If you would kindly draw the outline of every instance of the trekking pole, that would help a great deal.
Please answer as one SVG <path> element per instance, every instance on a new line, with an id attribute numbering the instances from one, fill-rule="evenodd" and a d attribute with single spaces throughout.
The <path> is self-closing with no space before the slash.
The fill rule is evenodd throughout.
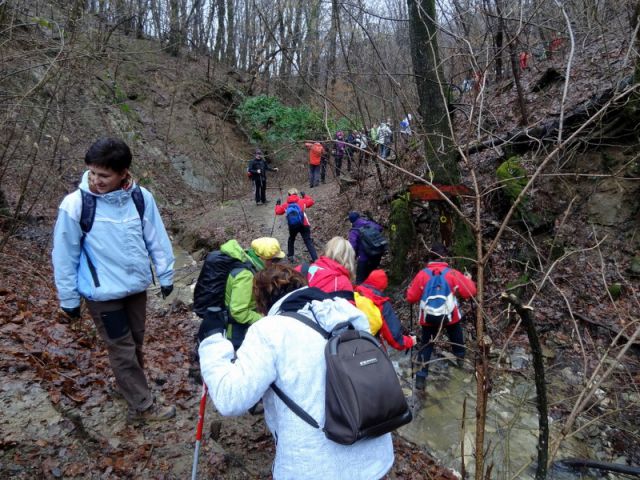
<path id="1" fill-rule="evenodd" d="M 275 229 L 276 218 L 277 216 L 274 209 L 274 216 L 271 230 L 270 235 L 270 237 L 273 237 L 274 227 Z"/>
<path id="2" fill-rule="evenodd" d="M 204 416 L 206 405 L 208 389 L 206 384 L 203 380 L 202 390 L 202 394 L 200 402 L 199 410 L 198 421 L 196 432 L 196 439 L 194 457 L 191 479 L 196 480 L 197 476 L 197 471 L 198 459 L 203 427 L 204 423 Z"/>
<path id="3" fill-rule="evenodd" d="M 413 333 L 414 317 L 413 304 L 410 304 L 410 331 L 412 335 Z M 414 370 L 413 349 L 414 347 L 413 344 L 409 351 L 410 356 L 411 370 L 411 377 L 413 380 Z"/>

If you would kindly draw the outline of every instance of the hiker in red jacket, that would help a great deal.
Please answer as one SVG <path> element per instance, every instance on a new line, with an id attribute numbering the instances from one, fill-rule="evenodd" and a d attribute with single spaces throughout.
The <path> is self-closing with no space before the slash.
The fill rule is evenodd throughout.
<path id="1" fill-rule="evenodd" d="M 354 278 L 355 262 L 355 252 L 347 240 L 341 237 L 333 237 L 326 245 L 324 253 L 319 259 L 310 265 L 300 265 L 295 269 L 304 274 L 306 270 L 308 286 L 318 288 L 327 293 L 340 292 L 353 292 L 354 288 L 352 282 Z M 349 299 L 347 294 L 345 298 Z M 353 300 L 352 295 L 350 300 Z"/>
<path id="2" fill-rule="evenodd" d="M 476 286 L 469 276 L 449 267 L 444 260 L 448 253 L 444 245 L 437 243 L 431 247 L 430 259 L 425 268 L 420 271 L 412 281 L 406 293 L 406 300 L 411 304 L 420 302 L 420 312 L 419 321 L 422 331 L 422 347 L 418 354 L 418 360 L 422 366 L 421 370 L 417 372 L 415 386 L 417 390 L 423 390 L 426 384 L 426 379 L 428 375 L 428 365 L 433 349 L 433 341 L 444 328 L 452 346 L 453 353 L 457 358 L 458 367 L 462 367 L 465 354 L 463 331 L 460 321 L 462 317 L 457 302 L 457 298 L 469 299 L 476 295 Z M 452 294 L 456 297 L 455 304 L 449 321 L 436 324 L 430 324 L 424 319 L 425 303 L 422 295 L 433 275 L 443 274 Z"/>
<path id="3" fill-rule="evenodd" d="M 355 287 L 357 292 L 373 301 L 375 305 L 379 308 L 383 319 L 383 323 L 380 332 L 381 336 L 389 345 L 398 350 L 406 350 L 413 347 L 416 343 L 416 336 L 403 335 L 402 325 L 388 297 L 383 296 L 384 291 L 388 285 L 388 278 L 384 270 L 380 269 L 373 270 L 362 284 Z"/>
<path id="4" fill-rule="evenodd" d="M 286 215 L 289 230 L 288 247 L 288 258 L 290 262 L 295 262 L 294 251 L 294 247 L 296 236 L 300 233 L 311 258 L 312 262 L 317 260 L 318 256 L 311 238 L 311 232 L 309 220 L 305 212 L 306 208 L 311 207 L 315 202 L 311 197 L 302 192 L 299 193 L 295 187 L 288 190 L 288 195 L 285 205 L 278 199 L 275 206 L 275 215 Z"/>
<path id="5" fill-rule="evenodd" d="M 312 188 L 319 185 L 320 179 L 320 174 L 321 162 L 323 154 L 325 154 L 325 149 L 321 143 L 317 142 L 306 142 L 305 146 L 309 151 L 309 184 L 310 188 Z"/>

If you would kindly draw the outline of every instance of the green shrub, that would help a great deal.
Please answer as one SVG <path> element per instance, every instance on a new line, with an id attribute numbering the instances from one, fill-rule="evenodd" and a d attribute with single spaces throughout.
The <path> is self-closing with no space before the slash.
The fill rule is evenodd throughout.
<path id="1" fill-rule="evenodd" d="M 246 98 L 235 111 L 238 118 L 250 134 L 251 142 L 272 145 L 285 142 L 293 142 L 326 136 L 327 132 L 322 113 L 305 106 L 291 107 L 283 105 L 276 97 L 262 95 L 260 96 Z M 326 123 L 332 135 L 336 130 L 346 130 L 353 127 L 347 118 L 341 118 L 337 120 L 329 118 Z"/>

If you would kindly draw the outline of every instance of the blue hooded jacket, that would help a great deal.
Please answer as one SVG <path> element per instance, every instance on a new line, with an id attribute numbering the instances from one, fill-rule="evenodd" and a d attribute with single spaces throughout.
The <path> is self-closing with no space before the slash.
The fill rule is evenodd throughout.
<path id="1" fill-rule="evenodd" d="M 105 301 L 119 299 L 146 290 L 152 281 L 149 258 L 153 263 L 161 287 L 173 284 L 174 255 L 171 244 L 152 194 L 145 187 L 140 188 L 144 198 L 145 209 L 142 223 L 131 194 L 134 185 L 127 190 L 120 189 L 104 194 L 94 194 L 89 190 L 88 172 L 85 172 L 78 190 L 66 196 L 61 203 L 54 231 L 52 256 L 55 280 L 61 307 L 72 308 L 79 306 L 81 296 L 93 301 Z M 88 192 L 96 197 L 96 212 L 94 222 L 81 247 L 82 230 L 79 223 L 82 209 L 82 196 L 80 190 Z M 88 266 L 87 254 L 91 259 L 96 270 L 100 285 L 96 288 Z"/>

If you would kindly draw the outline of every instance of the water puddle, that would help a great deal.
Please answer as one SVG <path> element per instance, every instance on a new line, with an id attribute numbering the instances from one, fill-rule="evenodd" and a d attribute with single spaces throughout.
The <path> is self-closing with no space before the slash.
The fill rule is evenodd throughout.
<path id="1" fill-rule="evenodd" d="M 458 369 L 448 360 L 444 358 L 430 366 L 430 375 L 426 390 L 416 395 L 414 403 L 414 418 L 412 422 L 399 430 L 400 435 L 413 442 L 424 447 L 444 465 L 457 471 L 461 472 L 461 452 L 463 448 L 465 466 L 469 478 L 473 475 L 474 463 L 476 382 L 471 368 Z M 493 464 L 491 479 L 531 479 L 535 478 L 538 418 L 535 402 L 535 387 L 532 379 L 507 374 L 494 380 L 488 402 L 485 441 L 488 451 L 485 465 Z M 563 444 L 555 460 L 569 457 L 598 459 L 595 451 L 601 447 L 569 438 Z M 604 476 L 595 472 L 581 473 L 566 469 L 555 467 L 550 470 L 547 478 L 559 480 L 598 478 L 628 478 L 610 474 Z M 394 352 L 392 356 L 407 380 L 410 376 L 410 360 L 407 354 Z M 466 398 L 466 411 L 463 415 L 463 405 Z M 561 427 L 551 423 L 551 429 Z"/>

